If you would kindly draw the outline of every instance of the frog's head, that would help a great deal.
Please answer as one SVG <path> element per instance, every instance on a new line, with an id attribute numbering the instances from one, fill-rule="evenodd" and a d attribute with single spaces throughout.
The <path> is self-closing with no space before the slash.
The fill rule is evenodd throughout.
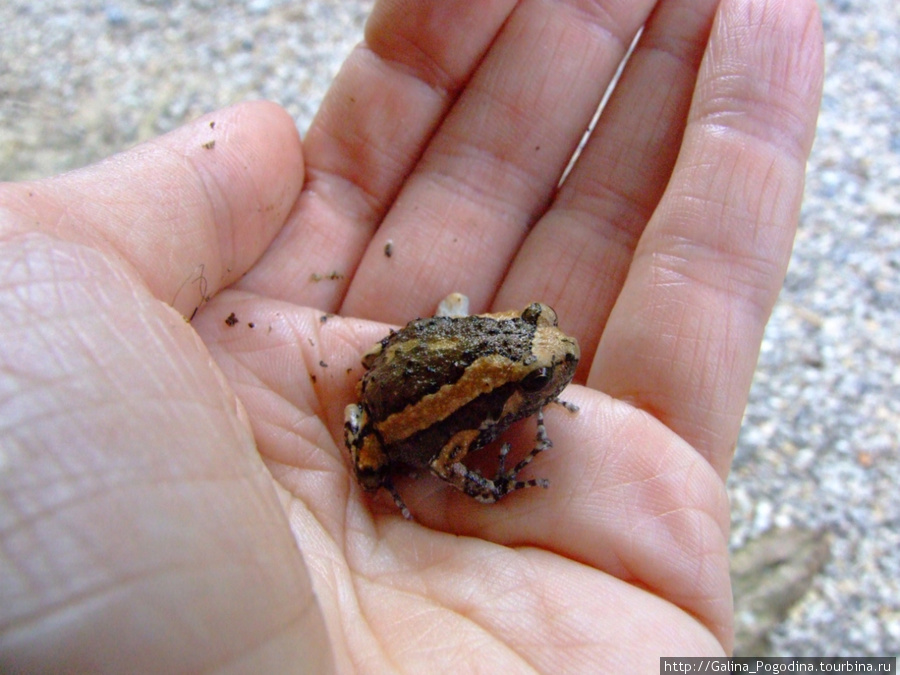
<path id="1" fill-rule="evenodd" d="M 565 334 L 558 327 L 557 315 L 553 309 L 542 303 L 532 303 L 522 313 L 521 317 L 523 321 L 535 326 L 530 355 L 523 361 L 528 371 L 519 381 L 519 388 L 530 398 L 546 402 L 556 397 L 573 378 L 580 358 L 580 349 L 576 339 Z"/>

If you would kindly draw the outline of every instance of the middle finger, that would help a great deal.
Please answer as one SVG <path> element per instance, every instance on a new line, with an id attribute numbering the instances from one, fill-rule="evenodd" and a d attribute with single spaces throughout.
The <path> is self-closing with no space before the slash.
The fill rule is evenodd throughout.
<path id="1" fill-rule="evenodd" d="M 554 194 L 558 181 L 633 36 L 654 3 L 647 1 L 601 5 L 593 2 L 526 0 L 513 11 L 489 52 L 432 141 L 373 240 L 358 269 L 341 309 L 344 314 L 375 318 L 372 308 L 378 308 L 378 320 L 398 323 L 433 312 L 436 301 L 453 290 L 469 294 L 475 311 L 486 308 L 529 229 Z M 385 256 L 386 243 L 392 242 L 392 256 Z"/>
<path id="2" fill-rule="evenodd" d="M 545 215 L 532 231 L 516 257 L 494 302 L 497 307 L 515 307 L 539 297 L 565 318 L 565 327 L 579 338 L 583 356 L 578 379 L 585 377 L 608 317 L 630 267 L 634 249 L 667 184 L 678 153 L 697 74 L 719 0 L 670 0 L 655 7 L 593 132 Z"/>

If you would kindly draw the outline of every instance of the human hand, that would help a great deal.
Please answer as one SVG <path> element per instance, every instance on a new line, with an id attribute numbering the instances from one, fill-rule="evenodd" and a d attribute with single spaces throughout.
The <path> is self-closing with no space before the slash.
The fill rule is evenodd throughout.
<path id="1" fill-rule="evenodd" d="M 713 654 L 731 648 L 731 605 L 727 552 L 728 507 L 724 484 L 762 334 L 789 257 L 821 87 L 821 34 L 814 1 L 723 0 L 714 24 L 717 2 L 672 1 L 657 7 L 590 141 L 559 191 L 556 185 L 627 43 L 654 3 L 623 3 L 605 11 L 592 5 L 405 1 L 376 6 L 366 39 L 336 81 L 302 147 L 288 117 L 272 105 L 244 103 L 80 172 L 0 189 L 3 410 L 3 665 L 49 668 L 310 670 L 446 670 L 633 671 L 657 668 L 659 655 Z M 355 484 L 341 436 L 343 406 L 352 401 L 362 352 L 391 325 L 429 314 L 448 291 L 468 293 L 476 310 L 519 308 L 533 299 L 549 303 L 582 345 L 582 368 L 564 397 L 582 407 L 577 416 L 548 408 L 547 426 L 555 447 L 533 465 L 551 488 L 518 492 L 493 506 L 480 505 L 433 479 L 397 481 L 418 522 L 406 523 L 384 495 L 371 498 Z M 515 448 L 528 444 L 533 426 L 512 431 Z"/>

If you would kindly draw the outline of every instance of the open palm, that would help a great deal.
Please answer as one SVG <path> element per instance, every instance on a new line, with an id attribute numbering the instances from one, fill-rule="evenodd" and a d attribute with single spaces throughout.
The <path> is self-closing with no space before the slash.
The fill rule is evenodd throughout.
<path id="1" fill-rule="evenodd" d="M 765 322 L 783 279 L 796 223 L 821 86 L 821 35 L 814 1 L 684 0 L 613 3 L 409 0 L 377 4 L 362 46 L 350 57 L 302 144 L 284 111 L 267 103 L 237 105 L 79 173 L 0 189 L 3 428 L 3 664 L 84 668 L 308 670 L 442 672 L 446 670 L 563 672 L 656 669 L 659 655 L 727 653 L 732 642 L 727 550 L 728 508 L 724 485 Z M 547 428 L 555 446 L 528 469 L 551 487 L 517 492 L 495 505 L 481 505 L 432 478 L 397 478 L 417 522 L 405 522 L 385 495 L 372 496 L 356 486 L 342 439 L 343 408 L 353 399 L 362 353 L 393 326 L 430 313 L 451 290 L 468 294 L 475 312 L 520 308 L 537 299 L 555 307 L 563 329 L 581 341 L 582 365 L 564 397 L 581 406 L 578 415 L 548 407 Z M 645 29 L 587 145 L 559 183 L 629 43 L 640 25 Z M 519 452 L 532 443 L 533 421 L 509 432 Z"/>

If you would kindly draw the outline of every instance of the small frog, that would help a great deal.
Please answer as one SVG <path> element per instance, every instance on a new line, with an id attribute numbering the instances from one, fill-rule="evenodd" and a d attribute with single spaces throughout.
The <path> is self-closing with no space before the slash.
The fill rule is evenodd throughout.
<path id="1" fill-rule="evenodd" d="M 468 306 L 465 297 L 455 293 L 442 305 L 445 315 L 415 320 L 381 340 L 362 358 L 366 371 L 358 386 L 359 401 L 345 408 L 344 440 L 350 451 L 357 480 L 367 490 L 387 489 L 405 518 L 412 518 L 391 480 L 391 473 L 401 465 L 429 469 L 432 473 L 480 502 L 494 503 L 511 492 L 528 487 L 548 487 L 547 479 L 517 480 L 517 475 L 542 451 L 552 446 L 543 423 L 543 407 L 555 401 L 573 412 L 578 408 L 556 398 L 573 377 L 581 353 L 577 341 L 559 330 L 556 312 L 546 305 L 534 302 L 521 311 L 459 317 L 460 307 Z M 511 445 L 504 443 L 501 449 L 497 474 L 492 480 L 462 464 L 466 455 L 493 441 L 515 421 L 537 414 L 537 445 L 509 471 L 504 464 Z"/>

